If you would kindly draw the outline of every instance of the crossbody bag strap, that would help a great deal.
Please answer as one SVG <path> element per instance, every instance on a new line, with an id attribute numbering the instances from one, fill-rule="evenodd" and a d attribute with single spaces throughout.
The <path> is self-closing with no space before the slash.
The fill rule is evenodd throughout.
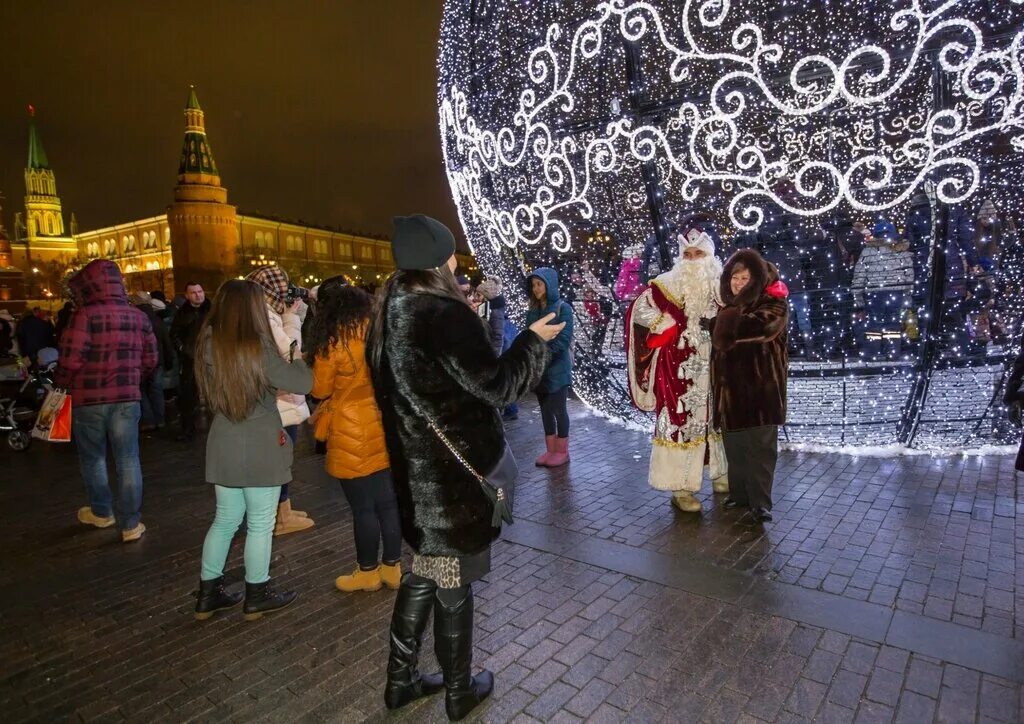
<path id="1" fill-rule="evenodd" d="M 427 422 L 428 425 L 436 436 L 451 453 L 456 460 L 481 483 L 487 482 L 485 478 L 477 472 L 475 468 L 469 463 L 431 417 L 425 414 L 412 400 L 407 397 L 414 411 Z"/>

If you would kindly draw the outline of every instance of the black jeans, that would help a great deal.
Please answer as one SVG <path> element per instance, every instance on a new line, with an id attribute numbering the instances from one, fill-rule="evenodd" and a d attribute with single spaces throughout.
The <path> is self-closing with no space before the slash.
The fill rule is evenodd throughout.
<path id="1" fill-rule="evenodd" d="M 378 552 L 381 541 L 383 542 L 383 562 L 394 563 L 401 559 L 401 528 L 398 505 L 390 470 L 386 469 L 364 477 L 340 480 L 342 489 L 352 511 L 357 558 L 360 568 L 364 570 L 373 570 L 379 565 Z"/>
<path id="2" fill-rule="evenodd" d="M 195 433 L 195 417 L 199 404 L 198 391 L 194 374 L 193 361 L 182 355 L 181 360 L 177 401 L 181 424 L 181 430 L 184 435 L 191 435 Z"/>
<path id="3" fill-rule="evenodd" d="M 567 386 L 559 390 L 551 393 L 541 392 L 536 392 L 540 405 L 545 436 L 556 435 L 561 438 L 567 438 L 569 434 L 569 418 L 567 412 L 567 398 L 569 387 Z"/>
<path id="4" fill-rule="evenodd" d="M 778 453 L 778 426 L 768 425 L 723 433 L 723 440 L 728 467 L 729 497 L 741 504 L 748 504 L 753 508 L 772 509 L 772 487 Z"/>

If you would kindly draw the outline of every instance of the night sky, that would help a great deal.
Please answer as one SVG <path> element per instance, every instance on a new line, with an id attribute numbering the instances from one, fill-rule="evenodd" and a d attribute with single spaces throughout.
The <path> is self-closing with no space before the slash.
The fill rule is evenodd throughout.
<path id="1" fill-rule="evenodd" d="M 193 83 L 206 116 L 208 138 L 231 202 L 241 209 L 377 234 L 389 234 L 392 215 L 421 212 L 441 218 L 462 236 L 443 172 L 436 117 L 436 46 L 443 0 L 350 0 L 283 2 L 261 0 L 161 3 L 114 0 L 61 2 L 0 2 L 0 33 L 5 70 L 0 97 L 0 191 L 5 195 L 3 221 L 10 230 L 14 212 L 23 209 L 28 103 L 37 107 L 37 121 L 63 203 L 66 224 L 75 211 L 81 231 L 160 214 L 171 201 L 184 129 L 183 109 Z"/>

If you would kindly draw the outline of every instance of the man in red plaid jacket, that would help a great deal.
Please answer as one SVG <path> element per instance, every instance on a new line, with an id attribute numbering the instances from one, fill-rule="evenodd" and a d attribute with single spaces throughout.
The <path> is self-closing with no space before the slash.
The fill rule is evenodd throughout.
<path id="1" fill-rule="evenodd" d="M 76 308 L 60 340 L 60 354 L 54 384 L 70 389 L 72 400 L 72 435 L 78 450 L 81 470 L 91 504 L 78 510 L 79 522 L 103 528 L 118 524 L 124 542 L 138 540 L 145 530 L 140 513 L 143 486 L 138 444 L 142 380 L 155 372 L 158 362 L 157 340 L 149 320 L 143 312 L 129 304 L 122 275 L 117 265 L 108 260 L 94 260 L 70 279 L 69 286 L 76 301 Z M 119 480 L 118 498 L 114 501 L 109 484 L 106 460 L 108 441 L 113 451 Z"/>

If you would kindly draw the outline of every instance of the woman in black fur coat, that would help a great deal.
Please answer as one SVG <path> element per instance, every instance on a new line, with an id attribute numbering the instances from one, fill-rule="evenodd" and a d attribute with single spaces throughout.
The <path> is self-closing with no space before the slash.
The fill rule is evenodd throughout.
<path id="1" fill-rule="evenodd" d="M 473 469 L 486 476 L 497 464 L 505 451 L 504 431 L 498 412 L 536 386 L 548 360 L 547 344 L 565 325 L 549 325 L 550 314 L 519 335 L 505 353 L 496 357 L 485 324 L 470 307 L 455 282 L 455 238 L 443 224 L 424 216 L 396 217 L 392 244 L 397 271 L 387 280 L 368 334 L 367 354 L 384 428 L 402 521 L 403 536 L 414 552 L 411 573 L 403 577 L 393 613 L 385 704 L 392 709 L 446 688 L 446 712 L 453 721 L 464 717 L 493 690 L 493 675 L 487 671 L 471 676 L 473 605 L 471 583 L 490 570 L 490 545 L 501 530 L 491 526 L 492 506 L 473 474 L 450 452 L 429 424 L 435 423 Z M 419 646 L 431 609 L 434 613 L 435 650 L 443 675 L 420 676 L 416 668 Z"/>

